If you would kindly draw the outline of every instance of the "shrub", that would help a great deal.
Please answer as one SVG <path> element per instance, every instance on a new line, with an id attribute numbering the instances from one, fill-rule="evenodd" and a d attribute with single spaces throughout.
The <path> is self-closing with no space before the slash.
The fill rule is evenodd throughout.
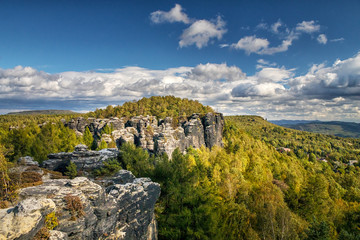
<path id="1" fill-rule="evenodd" d="M 22 172 L 20 176 L 20 187 L 24 188 L 25 187 L 34 186 L 42 184 L 42 178 L 40 174 L 36 172 L 31 172 L 32 171 L 28 172 Z"/>
<path id="2" fill-rule="evenodd" d="M 95 169 L 93 172 L 94 175 L 97 176 L 109 176 L 117 172 L 121 169 L 120 163 L 115 159 L 111 159 L 113 160 L 109 160 L 105 162 L 104 161 L 104 166 L 98 169 Z"/>
<path id="3" fill-rule="evenodd" d="M 57 226 L 58 226 L 59 223 L 55 213 L 56 212 L 52 212 L 47 215 L 46 214 L 45 220 L 45 224 L 47 229 L 52 230 Z"/>
<path id="4" fill-rule="evenodd" d="M 70 161 L 69 165 L 66 168 L 67 172 L 66 170 L 65 175 L 69 176 L 72 179 L 76 177 L 77 175 L 77 168 L 76 164 L 71 161 Z"/>
<path id="5" fill-rule="evenodd" d="M 3 201 L 0 200 L 0 209 L 4 209 L 9 207 L 10 206 L 10 202 L 5 200 Z"/>
<path id="6" fill-rule="evenodd" d="M 69 195 L 66 195 L 64 199 L 65 199 L 66 205 L 67 210 L 69 210 L 71 215 L 71 219 L 69 220 L 75 221 L 76 219 L 81 217 L 85 215 L 84 210 L 83 212 L 84 207 L 80 198 L 81 197 L 70 195 L 72 194 L 67 194 Z"/>
<path id="7" fill-rule="evenodd" d="M 41 228 L 36 234 L 33 238 L 33 240 L 46 240 L 50 238 L 50 234 L 49 229 L 48 230 L 45 226 Z"/>
<path id="8" fill-rule="evenodd" d="M 103 140 L 101 140 L 100 144 L 97 149 L 98 150 L 100 150 L 108 148 L 108 147 L 107 143 Z"/>

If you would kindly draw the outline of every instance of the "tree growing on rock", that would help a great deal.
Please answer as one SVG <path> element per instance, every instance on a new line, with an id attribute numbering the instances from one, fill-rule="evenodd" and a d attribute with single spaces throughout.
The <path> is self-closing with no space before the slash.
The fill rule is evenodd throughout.
<path id="1" fill-rule="evenodd" d="M 108 146 L 107 144 L 103 139 L 97 149 L 98 150 L 104 149 L 109 147 Z"/>
<path id="2" fill-rule="evenodd" d="M 65 175 L 69 176 L 72 179 L 76 177 L 77 175 L 77 168 L 76 164 L 71 161 L 70 161 L 69 165 L 66 168 L 67 172 L 66 170 Z"/>
<path id="3" fill-rule="evenodd" d="M 84 144 L 88 146 L 88 148 L 92 148 L 91 147 L 93 143 L 94 139 L 88 127 L 87 126 L 83 135 L 83 138 Z"/>

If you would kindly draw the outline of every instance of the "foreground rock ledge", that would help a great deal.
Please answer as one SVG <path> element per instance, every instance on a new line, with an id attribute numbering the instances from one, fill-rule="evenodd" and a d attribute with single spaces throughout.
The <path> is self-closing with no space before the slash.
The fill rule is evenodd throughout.
<path id="1" fill-rule="evenodd" d="M 151 181 L 149 178 L 135 178 L 131 172 L 125 170 L 121 170 L 113 177 L 103 181 L 103 185 L 108 187 L 103 187 L 84 177 L 79 177 L 72 180 L 66 179 L 62 179 L 44 180 L 43 184 L 38 186 L 21 189 L 19 194 L 20 198 L 19 204 L 13 208 L 3 209 L 0 210 L 0 239 L 32 239 L 35 235 L 44 225 L 46 215 L 52 212 L 55 212 L 60 224 L 52 231 L 50 231 L 51 239 L 140 239 L 149 240 L 157 239 L 157 235 L 156 222 L 154 216 L 154 206 L 160 194 L 160 185 Z M 83 216 L 73 219 L 71 213 L 67 208 L 65 196 L 75 196 L 79 198 L 83 206 Z"/>

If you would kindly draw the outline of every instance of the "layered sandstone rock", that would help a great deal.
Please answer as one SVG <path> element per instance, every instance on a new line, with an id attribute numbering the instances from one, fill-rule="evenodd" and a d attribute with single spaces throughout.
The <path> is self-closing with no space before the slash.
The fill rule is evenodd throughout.
<path id="1" fill-rule="evenodd" d="M 80 133 L 84 133 L 87 126 L 93 135 L 96 141 L 100 142 L 102 140 L 108 143 L 114 141 L 119 146 L 125 142 L 130 142 L 151 152 L 161 154 L 166 152 L 170 158 L 173 151 L 178 147 L 183 153 L 189 147 L 199 148 L 203 145 L 209 148 L 215 145 L 222 146 L 222 134 L 224 123 L 223 115 L 219 113 L 209 113 L 204 116 L 198 114 L 194 114 L 188 118 L 181 121 L 177 124 L 174 124 L 173 119 L 168 117 L 160 121 L 153 116 L 137 116 L 127 120 L 124 118 L 99 119 L 91 118 L 86 119 L 82 118 L 73 119 L 64 125 Z M 111 134 L 103 133 L 106 126 L 111 130 Z"/>
<path id="2" fill-rule="evenodd" d="M 44 183 L 38 186 L 21 189 L 19 193 L 20 201 L 18 205 L 13 208 L 5 209 L 0 209 L 0 239 L 32 239 L 39 230 L 44 227 L 46 215 L 55 211 L 59 224 L 54 230 L 50 231 L 51 239 L 155 239 L 157 238 L 156 222 L 154 216 L 154 205 L 160 194 L 160 186 L 147 178 L 135 178 L 130 171 L 121 170 L 112 178 L 106 179 L 101 183 L 98 184 L 84 177 L 80 177 L 73 179 L 44 179 Z M 83 214 L 73 217 L 74 213 L 69 208 L 67 202 L 68 195 L 78 200 L 82 206 L 81 210 Z"/>

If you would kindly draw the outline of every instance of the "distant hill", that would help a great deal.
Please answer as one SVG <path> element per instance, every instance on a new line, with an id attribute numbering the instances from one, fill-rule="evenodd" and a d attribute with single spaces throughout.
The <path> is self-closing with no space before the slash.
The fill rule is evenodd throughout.
<path id="1" fill-rule="evenodd" d="M 322 121 L 290 120 L 280 120 L 276 121 L 269 121 L 277 125 L 298 130 L 325 134 L 329 135 L 333 135 L 341 137 L 345 137 L 360 138 L 360 123 L 349 122 L 333 121 L 326 122 Z"/>
<path id="2" fill-rule="evenodd" d="M 12 112 L 11 112 L 6 115 L 58 115 L 71 114 L 75 114 L 77 113 L 70 110 L 30 110 L 32 111 L 28 111 Z"/>

